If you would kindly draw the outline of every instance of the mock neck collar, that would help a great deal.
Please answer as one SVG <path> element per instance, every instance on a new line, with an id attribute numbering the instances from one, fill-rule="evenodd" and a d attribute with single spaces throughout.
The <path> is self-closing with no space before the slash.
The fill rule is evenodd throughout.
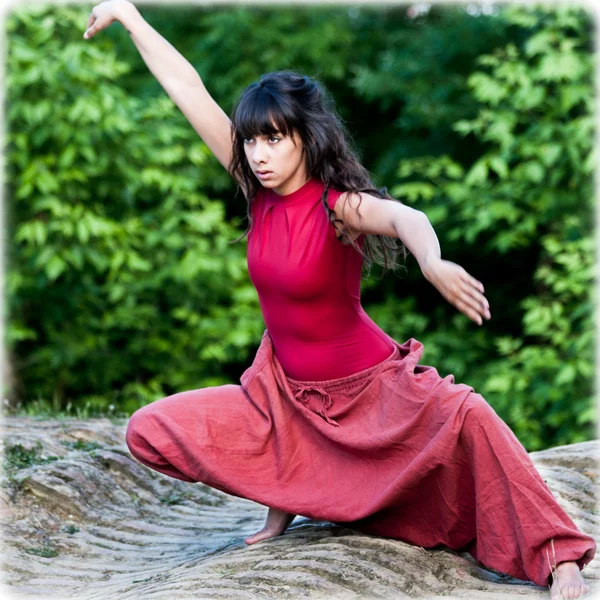
<path id="1" fill-rule="evenodd" d="M 279 195 L 271 189 L 268 190 L 267 199 L 269 203 L 275 206 L 289 206 L 297 203 L 313 195 L 322 193 L 324 185 L 321 181 L 313 177 L 311 177 L 308 181 L 295 191 L 286 195 Z"/>

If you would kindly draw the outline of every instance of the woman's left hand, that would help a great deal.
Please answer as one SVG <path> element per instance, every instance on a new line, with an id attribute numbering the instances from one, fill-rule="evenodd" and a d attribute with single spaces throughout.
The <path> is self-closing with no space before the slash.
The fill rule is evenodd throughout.
<path id="1" fill-rule="evenodd" d="M 469 274 L 464 268 L 457 264 L 440 258 L 428 264 L 423 270 L 424 276 L 442 295 L 446 300 L 478 324 L 482 325 L 482 316 L 489 320 L 491 317 L 489 303 L 485 297 L 483 284 Z"/>

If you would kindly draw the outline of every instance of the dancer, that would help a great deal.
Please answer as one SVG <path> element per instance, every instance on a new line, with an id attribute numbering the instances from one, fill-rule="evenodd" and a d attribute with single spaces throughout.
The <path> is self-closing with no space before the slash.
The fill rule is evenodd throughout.
<path id="1" fill-rule="evenodd" d="M 434 367 L 419 364 L 424 345 L 412 337 L 401 344 L 389 336 L 363 311 L 360 302 L 360 269 L 374 261 L 392 268 L 405 247 L 414 255 L 426 279 L 453 305 L 479 325 L 492 316 L 482 283 L 456 264 L 441 258 L 438 240 L 425 214 L 407 207 L 376 188 L 348 144 L 346 131 L 322 85 L 309 77 L 288 70 L 266 74 L 243 91 L 229 119 L 211 97 L 193 67 L 144 20 L 128 0 L 109 0 L 94 7 L 85 36 L 87 40 L 116 20 L 125 26 L 146 64 L 246 196 L 248 214 L 248 269 L 258 294 L 266 327 L 252 365 L 241 375 L 240 383 L 179 392 L 137 410 L 129 420 L 125 440 L 134 458 L 150 468 L 183 481 L 199 482 L 270 507 L 264 529 L 245 539 L 249 545 L 283 533 L 297 514 L 342 524 L 370 534 L 395 538 L 430 549 L 440 545 L 468 552 L 483 565 L 551 589 L 551 598 L 579 598 L 589 590 L 579 571 L 595 557 L 596 541 L 580 531 L 554 498 L 520 442 L 480 394 L 450 375 L 442 378 Z"/>

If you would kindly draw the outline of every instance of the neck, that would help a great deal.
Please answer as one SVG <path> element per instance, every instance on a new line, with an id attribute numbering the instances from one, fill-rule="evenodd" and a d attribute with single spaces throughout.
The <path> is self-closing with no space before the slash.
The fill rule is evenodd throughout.
<path id="1" fill-rule="evenodd" d="M 275 193 L 281 196 L 289 195 L 299 189 L 308 182 L 310 178 L 307 173 L 305 169 L 297 171 L 294 175 L 289 178 L 282 184 L 276 188 L 272 188 Z"/>

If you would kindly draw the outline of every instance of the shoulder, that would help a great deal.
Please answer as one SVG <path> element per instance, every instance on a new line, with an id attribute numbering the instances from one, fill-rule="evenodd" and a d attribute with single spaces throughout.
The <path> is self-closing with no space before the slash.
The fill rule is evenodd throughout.
<path id="1" fill-rule="evenodd" d="M 374 235 L 382 235 L 390 237 L 397 237 L 395 226 L 395 220 L 409 214 L 415 210 L 405 206 L 398 200 L 378 197 L 364 192 L 345 192 L 339 194 L 332 207 L 334 211 L 336 219 L 340 219 L 351 231 Z"/>
<path id="2" fill-rule="evenodd" d="M 328 205 L 330 209 L 335 210 L 335 207 L 338 203 L 338 199 L 348 193 L 334 188 L 329 188 L 328 193 Z"/>
<path id="3" fill-rule="evenodd" d="M 328 204 L 330 209 L 334 211 L 336 220 L 340 220 L 345 223 L 348 238 L 354 240 L 361 236 L 361 231 L 357 229 L 353 229 L 347 218 L 347 211 L 345 208 L 351 196 L 357 200 L 361 195 L 357 192 L 353 193 L 330 188 L 328 194 Z M 335 227 L 338 233 L 342 234 L 342 229 L 339 224 L 335 224 Z M 339 235 L 337 239 L 342 239 Z M 355 202 L 352 203 L 354 206 Z"/>
<path id="4" fill-rule="evenodd" d="M 328 202 L 330 209 L 334 210 L 337 218 L 343 218 L 343 214 L 346 214 L 349 209 L 356 210 L 360 203 L 362 206 L 364 200 L 375 199 L 374 197 L 362 192 L 341 191 L 339 190 L 330 189 Z"/>

